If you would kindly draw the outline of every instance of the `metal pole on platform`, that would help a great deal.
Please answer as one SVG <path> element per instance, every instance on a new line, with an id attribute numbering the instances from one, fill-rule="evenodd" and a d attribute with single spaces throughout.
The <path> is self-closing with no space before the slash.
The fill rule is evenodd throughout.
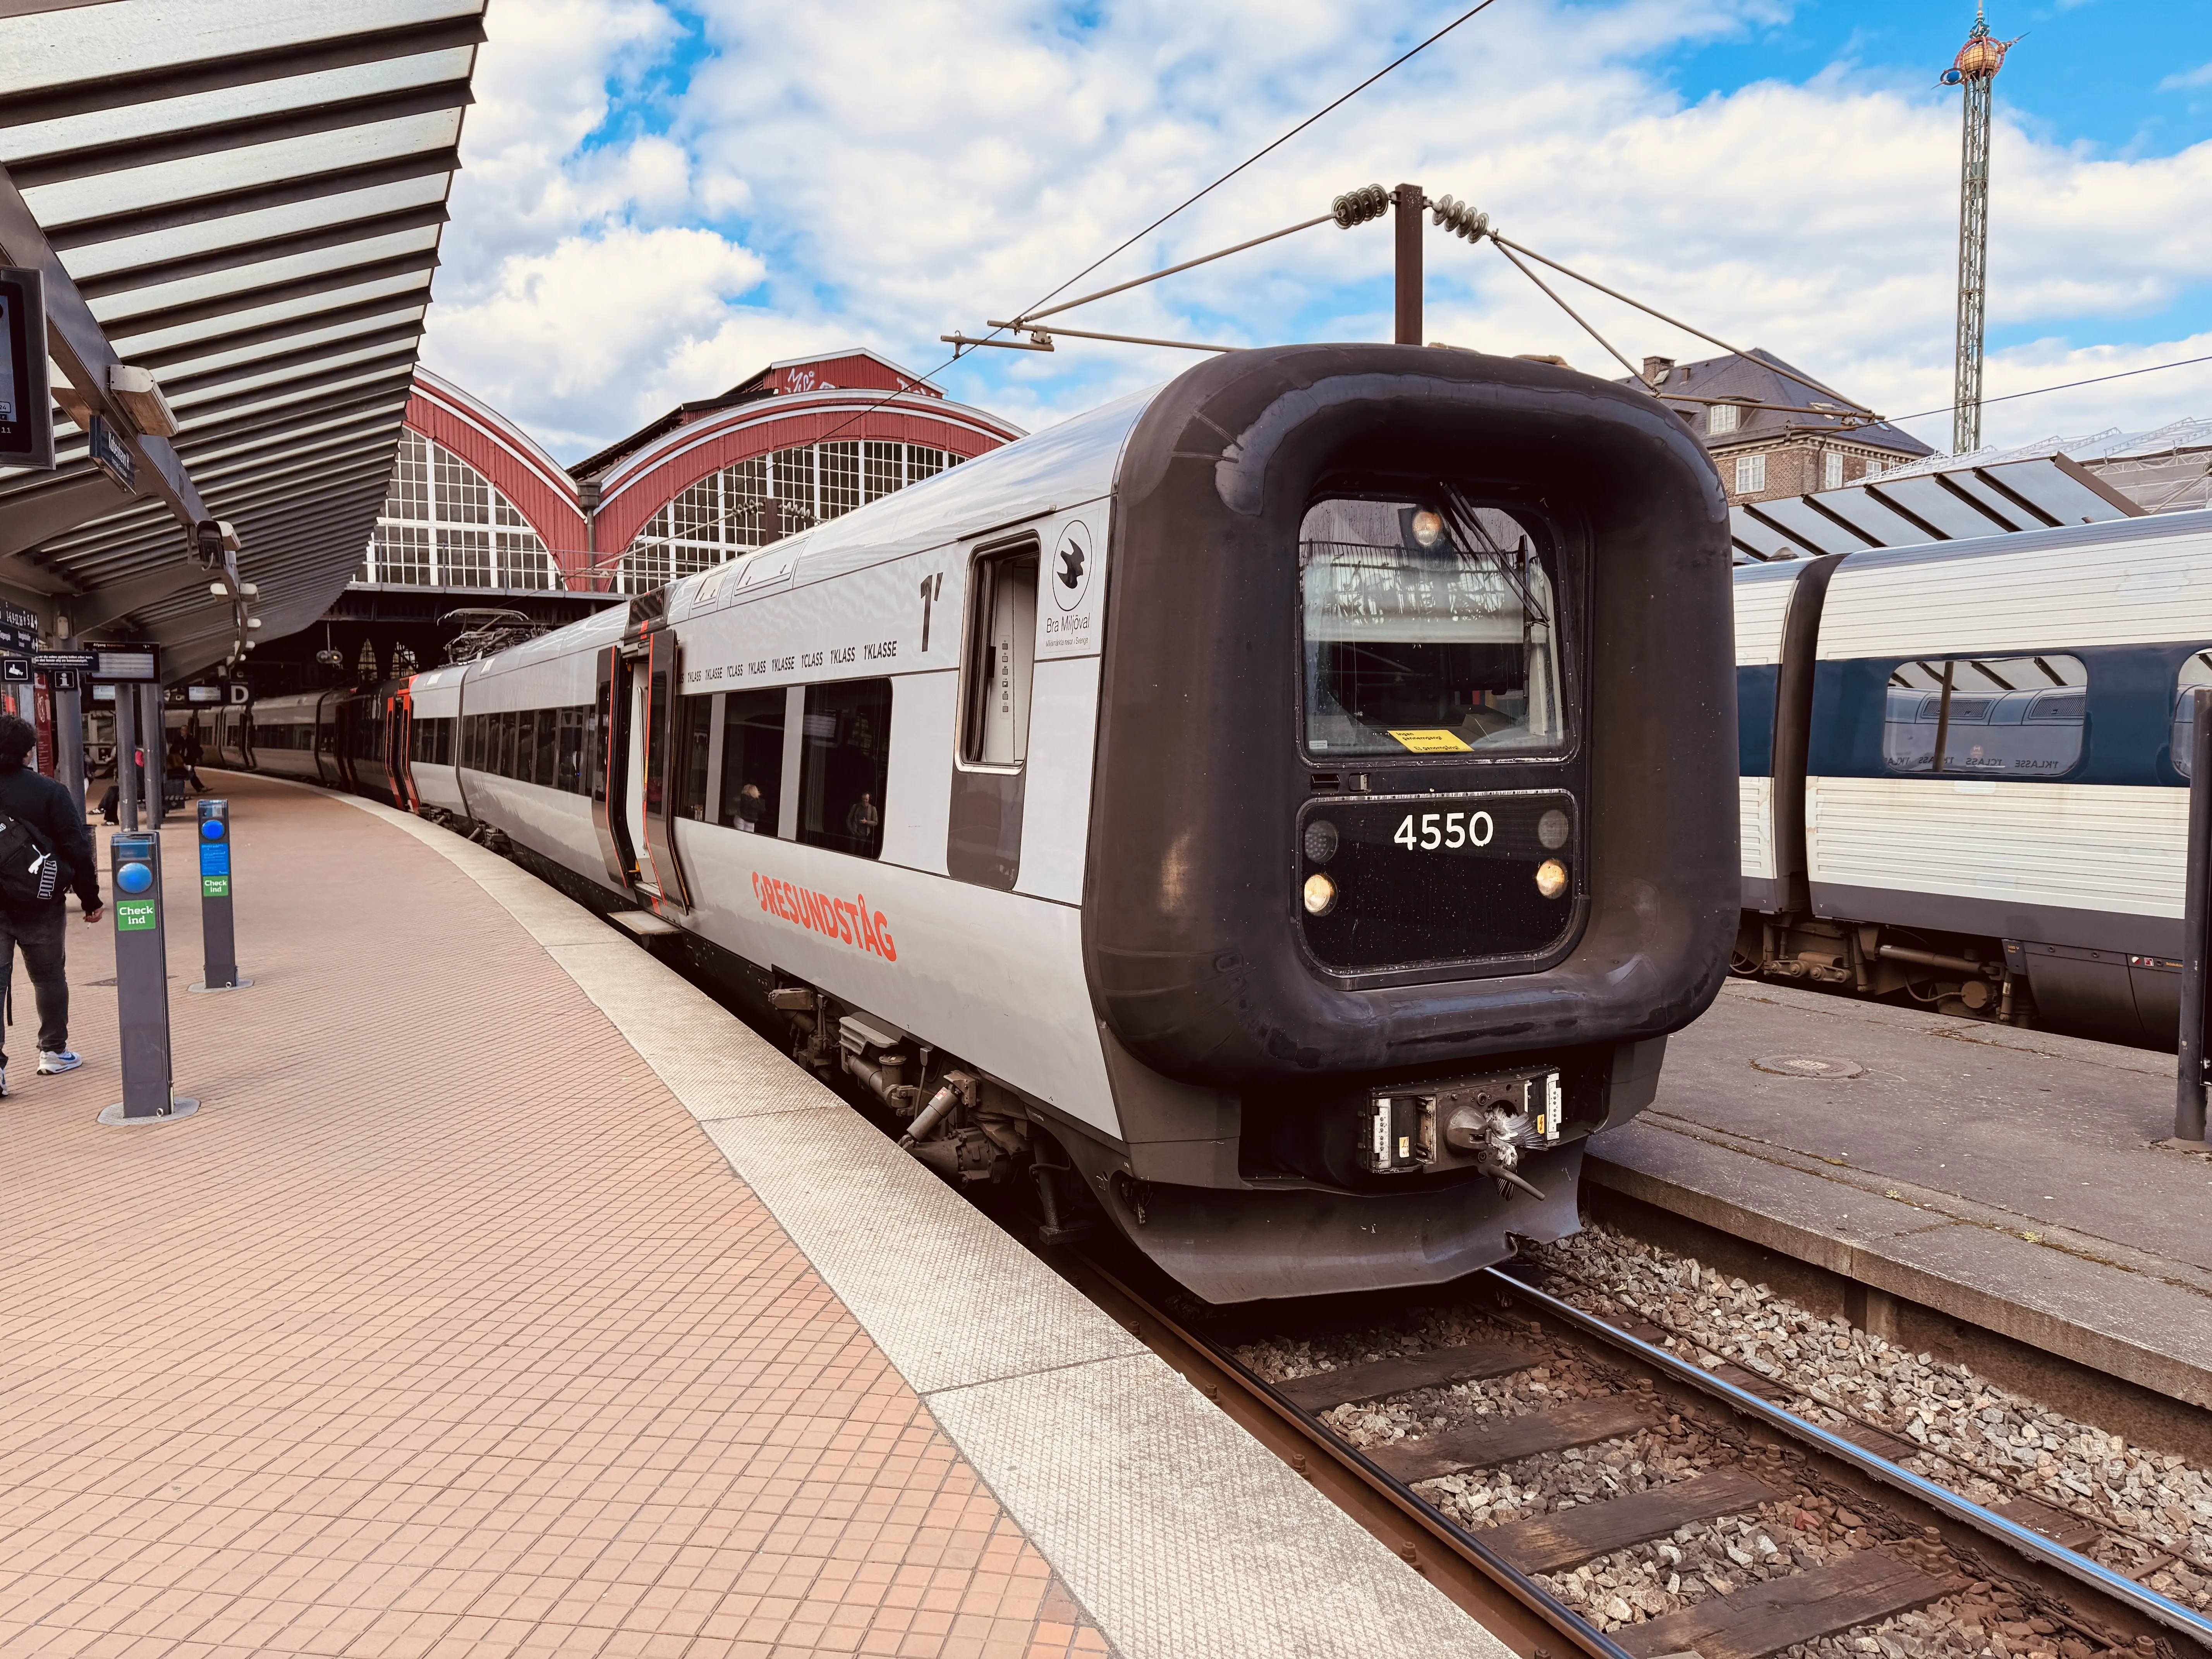
<path id="1" fill-rule="evenodd" d="M 137 745 L 138 706 L 136 688 L 129 683 L 115 684 L 114 718 L 118 821 L 121 829 L 135 834 L 140 828 L 139 803 L 139 775 L 132 759 Z"/>
<path id="2" fill-rule="evenodd" d="M 156 682 L 149 682 L 137 688 L 143 701 L 142 745 L 146 755 L 144 790 L 148 827 L 157 832 L 163 823 L 166 786 L 166 735 L 162 687 Z"/>
<path id="3" fill-rule="evenodd" d="M 254 981 L 240 976 L 237 969 L 232 883 L 234 873 L 228 799 L 204 798 L 198 805 L 198 854 L 201 888 L 204 965 L 203 980 L 187 988 L 195 993 L 224 991 L 250 988 Z"/>
<path id="4" fill-rule="evenodd" d="M 1394 193 L 1395 251 L 1395 343 L 1422 344 L 1423 266 L 1422 262 L 1422 213 L 1426 201 L 1419 185 L 1402 182 Z"/>
<path id="5" fill-rule="evenodd" d="M 49 673 L 56 757 L 56 776 L 71 793 L 80 820 L 85 817 L 84 739 L 80 670 L 56 669 Z"/>
<path id="6" fill-rule="evenodd" d="M 2176 1141 L 2203 1144 L 2205 1140 L 2207 1095 L 2206 1041 L 2209 946 L 2212 946 L 2212 688 L 2192 691 L 2192 732 L 2190 801 L 2186 846 L 2185 928 L 2177 1071 Z"/>
<path id="7" fill-rule="evenodd" d="M 166 953 L 166 898 L 162 879 L 159 835 L 118 833 L 110 837 L 112 895 L 109 907 L 113 918 L 123 1100 L 103 1109 L 99 1121 L 110 1124 L 147 1123 L 190 1115 L 198 1109 L 198 1101 L 177 1097 L 173 1091 Z"/>

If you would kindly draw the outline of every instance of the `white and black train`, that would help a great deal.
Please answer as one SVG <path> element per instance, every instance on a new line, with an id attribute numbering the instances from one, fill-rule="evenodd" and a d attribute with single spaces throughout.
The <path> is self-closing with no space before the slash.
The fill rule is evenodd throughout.
<path id="1" fill-rule="evenodd" d="M 1744 568 L 1735 576 L 1744 903 L 1736 969 L 1864 994 L 1910 995 L 1957 1015 L 2038 1024 L 2115 1042 L 2172 1049 L 2179 1025 L 2192 691 L 2212 683 L 2212 513 L 2191 512 Z"/>
<path id="2" fill-rule="evenodd" d="M 1574 1229 L 1583 1141 L 1652 1098 L 1667 1036 L 1702 1013 L 1724 977 L 1738 910 L 1726 514 L 1697 440 L 1648 397 L 1544 364 L 1417 347 L 1322 346 L 1240 352 L 558 633 L 381 689 L 260 704 L 237 762 L 321 777 L 501 833 L 520 857 L 602 902 L 645 905 L 684 929 L 694 961 L 810 1063 L 890 1109 L 915 1152 L 957 1179 L 1034 1182 L 1048 1226 L 1115 1224 L 1179 1281 L 1219 1302 L 1443 1281 Z"/>

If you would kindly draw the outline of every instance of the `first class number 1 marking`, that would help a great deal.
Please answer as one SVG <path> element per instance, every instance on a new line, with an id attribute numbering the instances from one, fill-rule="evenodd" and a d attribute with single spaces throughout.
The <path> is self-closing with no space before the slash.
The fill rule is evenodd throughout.
<path id="1" fill-rule="evenodd" d="M 1455 811 L 1443 813 L 1407 814 L 1391 839 L 1411 850 L 1455 849 L 1466 846 L 1486 847 L 1494 836 L 1494 823 L 1487 811 L 1477 811 L 1470 813 Z"/>

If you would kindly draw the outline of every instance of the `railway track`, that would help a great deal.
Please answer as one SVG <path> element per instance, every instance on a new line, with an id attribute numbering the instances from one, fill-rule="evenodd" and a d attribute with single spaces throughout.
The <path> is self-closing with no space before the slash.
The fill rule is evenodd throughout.
<path id="1" fill-rule="evenodd" d="M 1358 1315 L 1338 1306 L 1211 1310 L 1190 1301 L 1110 1247 L 1043 1249 L 1053 1264 L 1279 1455 L 1521 1654 L 1559 1659 L 1567 1650 L 1608 1659 L 1757 1659 L 1789 1650 L 1914 1659 L 1984 1652 L 2153 1659 L 2212 1651 L 2212 1622 L 2079 1553 L 2080 1519 L 2027 1501 L 1988 1510 L 1899 1463 L 1913 1448 L 1874 1428 L 1838 1434 L 1784 1409 L 1768 1380 L 1731 1365 L 1702 1366 L 1657 1346 L 1664 1333 L 1627 1316 L 1609 1322 L 1552 1295 L 1528 1279 L 1494 1269 L 1477 1278 L 1474 1306 L 1462 1291 L 1447 1338 L 1408 1353 L 1401 1328 L 1375 1340 L 1376 1355 L 1270 1379 L 1262 1370 L 1316 1329 L 1339 1358 L 1363 1348 Z M 1590 1492 L 1511 1519 L 1471 1522 L 1466 1498 L 1513 1488 L 1514 1471 L 1565 1459 Z M 1645 1617 L 1607 1569 L 1667 1571 L 1677 1591 L 1696 1585 L 1693 1602 Z M 1363 1447 L 1354 1431 L 1366 1413 L 1388 1408 L 1402 1423 L 1409 1403 L 1422 1432 Z M 1939 1639 L 1876 1634 L 1885 1622 L 1918 1613 Z M 1693 1459 L 1650 1449 L 1661 1439 L 1702 1449 Z M 1638 1446 L 1662 1474 L 1646 1482 Z"/>

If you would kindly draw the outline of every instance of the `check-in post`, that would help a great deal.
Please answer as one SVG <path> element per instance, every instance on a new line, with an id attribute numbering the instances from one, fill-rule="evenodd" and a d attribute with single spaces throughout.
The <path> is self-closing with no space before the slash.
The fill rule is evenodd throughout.
<path id="1" fill-rule="evenodd" d="M 203 981 L 188 988 L 193 992 L 211 992 L 248 988 L 253 981 L 240 976 L 237 967 L 233 905 L 234 860 L 227 799 L 204 799 L 198 805 L 198 846 L 202 904 L 204 966 Z"/>
<path id="2" fill-rule="evenodd" d="M 198 1109 L 198 1101 L 176 1097 L 173 1086 L 166 961 L 165 906 L 161 871 L 161 846 L 158 836 L 118 833 L 110 838 L 113 925 L 124 1099 L 99 1114 L 102 1123 L 147 1122 L 189 1115 Z"/>

